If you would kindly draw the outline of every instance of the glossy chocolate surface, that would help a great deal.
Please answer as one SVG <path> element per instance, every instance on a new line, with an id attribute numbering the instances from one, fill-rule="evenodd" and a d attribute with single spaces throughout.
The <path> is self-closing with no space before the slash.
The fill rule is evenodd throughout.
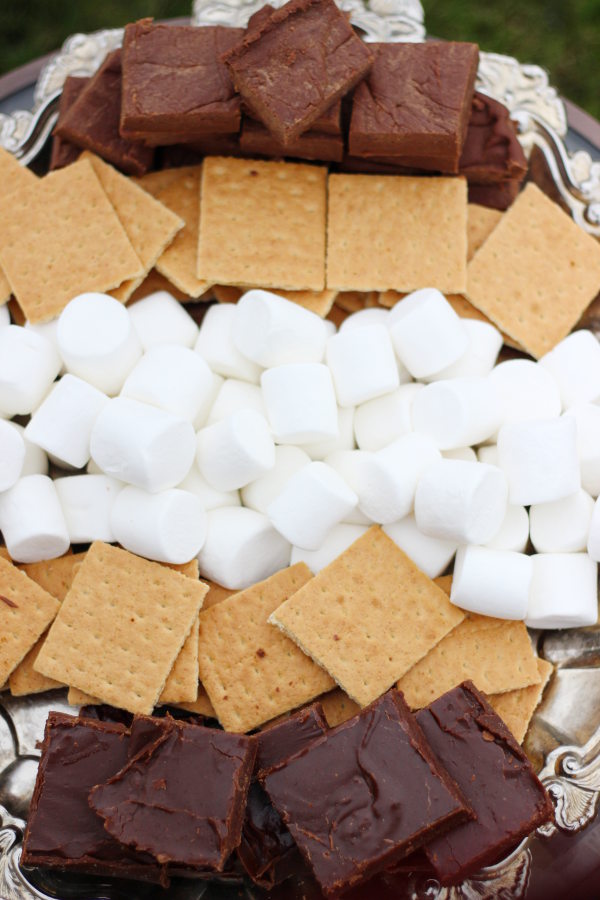
<path id="1" fill-rule="evenodd" d="M 467 133 L 459 164 L 460 173 L 465 175 L 470 182 L 482 184 L 516 179 L 522 181 L 527 171 L 527 161 L 516 135 L 516 130 L 510 118 L 508 109 L 501 103 L 476 91 L 473 98 Z"/>
<path id="2" fill-rule="evenodd" d="M 65 166 L 75 161 L 81 153 L 81 149 L 70 142 L 54 134 L 52 141 L 49 169 L 54 170 Z M 68 76 L 64 83 L 59 103 L 59 110 L 56 128 L 60 125 L 66 114 L 89 81 L 89 77 Z"/>

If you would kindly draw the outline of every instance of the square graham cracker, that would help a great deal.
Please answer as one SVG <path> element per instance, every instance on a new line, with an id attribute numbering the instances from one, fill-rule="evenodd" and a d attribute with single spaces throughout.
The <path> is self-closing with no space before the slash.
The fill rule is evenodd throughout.
<path id="1" fill-rule="evenodd" d="M 208 695 L 202 684 L 199 682 L 197 699 L 191 702 L 187 701 L 180 703 L 171 704 L 174 706 L 196 714 L 204 716 L 208 718 L 218 718 Z"/>
<path id="2" fill-rule="evenodd" d="M 3 148 L 0 148 L 0 183 L 2 187 L 2 195 L 3 199 L 7 198 L 12 192 L 35 183 L 37 179 L 33 172 L 26 167 L 21 165 L 13 154 Z M 0 306 L 9 300 L 11 293 L 11 287 L 2 269 L 0 269 Z"/>
<path id="3" fill-rule="evenodd" d="M 329 290 L 317 291 L 292 291 L 279 288 L 272 288 L 273 292 L 297 304 L 322 317 L 326 317 L 332 308 L 337 292 Z M 212 290 L 215 298 L 222 303 L 235 303 L 249 288 L 245 286 L 221 285 L 213 285 Z"/>
<path id="4" fill-rule="evenodd" d="M 246 732 L 283 713 L 310 701 L 334 685 L 329 675 L 277 629 L 268 623 L 269 615 L 296 591 L 313 578 L 305 563 L 298 563 L 202 612 L 200 618 L 200 679 L 225 730 Z"/>
<path id="5" fill-rule="evenodd" d="M 581 229 L 568 215 L 533 183 L 528 183 L 469 264 L 467 294 L 469 300 L 529 353 L 538 358 L 550 350 L 569 333 L 600 289 L 600 243 Z"/>
<path id="6" fill-rule="evenodd" d="M 543 693 L 553 671 L 552 664 L 538 657 L 537 664 L 541 683 L 523 688 L 498 694 L 489 695 L 488 700 L 496 712 L 503 720 L 516 739 L 518 743 L 522 743 L 525 737 L 532 717 L 542 698 Z"/>
<path id="7" fill-rule="evenodd" d="M 319 703 L 321 703 L 326 720 L 331 729 L 351 718 L 360 712 L 360 707 L 346 694 L 339 687 L 318 698 Z"/>
<path id="8" fill-rule="evenodd" d="M 374 526 L 274 612 L 269 619 L 330 674 L 341 688 L 360 706 L 366 706 L 388 689 L 465 617 L 465 613 L 450 603 L 446 594 L 413 563 L 379 527 Z"/>
<path id="9" fill-rule="evenodd" d="M 327 190 L 327 171 L 325 167 L 285 162 L 249 160 L 209 156 L 204 160 L 203 168 L 198 255 L 198 277 L 213 283 L 302 290 L 322 291 L 325 287 L 325 245 Z"/>
<path id="10" fill-rule="evenodd" d="M 464 178 L 360 175 L 333 174 L 329 178 L 327 241 L 327 288 L 343 291 L 393 291 L 408 292 L 433 285 L 445 293 L 458 293 L 466 290 L 467 218 L 467 187 Z"/>
<path id="11" fill-rule="evenodd" d="M 136 713 L 149 714 L 157 702 L 176 659 L 196 620 L 207 590 L 205 585 L 157 563 L 150 562 L 118 548 L 96 541 L 89 549 L 37 659 L 36 668 L 46 676 L 60 680 L 104 702 Z"/>
<path id="12" fill-rule="evenodd" d="M 143 268 L 113 207 L 88 160 L 81 160 L 63 169 L 52 172 L 32 185 L 20 189 L 12 194 L 10 216 L 3 216 L 0 222 L 0 262 L 16 297 L 28 320 L 33 323 L 43 322 L 57 316 L 72 298 L 83 291 L 105 292 L 119 286 L 127 279 L 140 277 L 143 273 Z"/>

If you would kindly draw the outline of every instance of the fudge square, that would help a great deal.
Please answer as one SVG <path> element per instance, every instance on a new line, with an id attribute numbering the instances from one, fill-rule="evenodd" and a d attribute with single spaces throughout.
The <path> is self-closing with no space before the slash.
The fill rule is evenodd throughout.
<path id="1" fill-rule="evenodd" d="M 389 866 L 429 840 L 465 819 L 470 813 L 449 776 L 433 755 L 399 691 L 391 690 L 357 716 L 327 733 L 312 743 L 299 755 L 263 776 L 263 784 L 326 895 L 330 896 Z"/>
<path id="2" fill-rule="evenodd" d="M 361 80 L 372 64 L 373 56 L 367 45 L 355 35 L 346 15 L 340 11 L 333 0 L 291 0 L 247 32 L 243 40 L 224 57 L 236 87 L 246 104 L 284 145 L 309 128 L 317 118 Z"/>

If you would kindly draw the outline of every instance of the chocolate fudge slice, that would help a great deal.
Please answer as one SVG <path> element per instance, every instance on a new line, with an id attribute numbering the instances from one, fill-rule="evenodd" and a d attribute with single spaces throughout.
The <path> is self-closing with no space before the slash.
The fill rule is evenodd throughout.
<path id="1" fill-rule="evenodd" d="M 241 42 L 224 56 L 236 88 L 247 105 L 280 142 L 286 144 L 311 127 L 322 114 L 361 80 L 371 66 L 373 57 L 370 48 L 355 35 L 345 14 L 340 11 L 333 0 L 290 0 L 283 7 L 265 18 L 258 26 L 249 29 Z"/>
<path id="2" fill-rule="evenodd" d="M 271 158 L 284 157 L 311 160 L 335 162 L 341 162 L 344 154 L 344 146 L 341 134 L 337 136 L 316 131 L 311 129 L 303 133 L 285 145 L 274 137 L 272 133 L 260 123 L 247 118 L 243 123 L 240 139 L 240 149 L 244 155 L 252 155 L 265 156 Z"/>
<path id="3" fill-rule="evenodd" d="M 49 166 L 50 171 L 61 168 L 77 160 L 81 152 L 81 148 L 53 133 Z M 62 122 L 67 112 L 71 107 L 83 89 L 90 81 L 89 77 L 68 76 L 65 80 L 59 103 L 59 109 L 56 129 Z"/>
<path id="4" fill-rule="evenodd" d="M 538 826 L 552 819 L 553 809 L 549 796 L 536 776 L 526 755 L 503 722 L 484 697 L 470 681 L 465 681 L 417 713 L 416 718 L 433 752 L 458 785 L 475 815 L 475 819 L 455 826 L 450 832 L 427 843 L 425 852 L 442 884 L 461 881 L 477 870 L 498 860 Z"/>
<path id="5" fill-rule="evenodd" d="M 515 127 L 510 118 L 509 111 L 503 104 L 476 91 L 472 101 L 470 117 L 465 141 L 459 164 L 460 173 L 465 175 L 470 183 L 486 184 L 514 180 L 520 183 L 527 173 L 527 160 L 517 137 Z"/>
<path id="6" fill-rule="evenodd" d="M 520 191 L 520 182 L 516 180 L 495 183 L 493 184 L 476 184 L 470 183 L 468 186 L 468 199 L 469 203 L 473 203 L 502 211 L 506 210 L 513 203 Z"/>
<path id="7" fill-rule="evenodd" d="M 133 878 L 168 884 L 164 868 L 152 857 L 123 846 L 104 829 L 102 821 L 88 805 L 89 790 L 116 773 L 128 762 L 129 731 L 122 725 L 51 712 L 47 720 L 41 758 L 23 844 L 22 863 L 27 866 L 40 866 L 103 875 Z"/>
<path id="8" fill-rule="evenodd" d="M 392 689 L 355 717 L 328 732 L 287 763 L 267 773 L 261 781 L 327 896 L 346 889 L 385 868 L 465 818 L 469 812 L 456 786 L 435 758 L 400 693 Z"/>
<path id="9" fill-rule="evenodd" d="M 90 805 L 103 820 L 107 832 L 123 844 L 151 854 L 162 864 L 190 869 L 222 871 L 230 854 L 239 843 L 248 789 L 253 769 L 256 747 L 254 739 L 167 718 L 154 720 L 141 716 L 135 718 L 131 730 L 131 740 L 139 751 L 118 774 L 93 789 L 88 797 Z"/>
<path id="10" fill-rule="evenodd" d="M 244 33 L 243 29 L 214 26 L 195 27 L 154 24 L 151 19 L 145 19 L 125 27 L 123 50 L 123 84 L 120 126 L 121 134 L 154 145 L 190 142 L 201 136 L 238 133 L 240 125 L 240 99 L 236 94 L 227 68 L 221 60 L 221 56 L 240 41 Z"/>

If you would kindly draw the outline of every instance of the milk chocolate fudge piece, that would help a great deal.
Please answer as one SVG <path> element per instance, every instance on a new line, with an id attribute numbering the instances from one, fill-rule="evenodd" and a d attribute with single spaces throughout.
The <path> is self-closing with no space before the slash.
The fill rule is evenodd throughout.
<path id="1" fill-rule="evenodd" d="M 150 856 L 125 847 L 105 831 L 102 821 L 88 805 L 88 794 L 94 786 L 115 774 L 128 762 L 129 732 L 123 725 L 51 712 L 47 720 L 41 758 L 24 840 L 22 859 L 24 865 L 64 869 L 94 874 L 134 878 L 169 884 L 164 869 Z"/>
<path id="2" fill-rule="evenodd" d="M 240 99 L 235 93 L 227 67 L 221 61 L 221 56 L 240 41 L 244 30 L 219 26 L 173 26 L 154 24 L 151 19 L 145 19 L 125 27 L 123 50 L 123 88 L 120 127 L 122 135 L 143 140 L 154 145 L 189 142 L 201 136 L 236 133 L 240 126 Z"/>
<path id="3" fill-rule="evenodd" d="M 190 869 L 222 871 L 230 854 L 239 843 L 248 789 L 253 769 L 256 747 L 254 739 L 167 718 L 147 721 L 149 717 L 135 717 L 131 731 L 133 743 L 142 747 L 120 772 L 90 792 L 89 804 L 103 820 L 107 832 L 123 844 L 151 854 L 162 864 Z"/>
<path id="4" fill-rule="evenodd" d="M 52 141 L 49 169 L 53 170 L 61 168 L 75 161 L 79 156 L 81 152 L 80 148 L 54 134 Z M 89 77 L 68 76 L 65 80 L 59 103 L 59 110 L 56 129 L 61 123 L 67 112 L 73 104 L 83 89 L 90 81 Z"/>
<path id="5" fill-rule="evenodd" d="M 354 91 L 349 137 L 349 152 L 351 156 L 384 157 L 436 158 L 439 171 L 456 174 L 467 130 L 478 60 L 478 46 L 471 43 L 449 42 L 430 42 L 426 43 L 383 43 L 371 45 L 377 53 L 370 74 Z"/>
<path id="6" fill-rule="evenodd" d="M 433 755 L 400 693 L 392 689 L 356 716 L 314 741 L 299 755 L 263 776 L 263 784 L 326 895 L 330 896 L 355 884 L 389 866 L 421 845 L 464 819 L 469 813 L 455 785 Z"/>
<path id="7" fill-rule="evenodd" d="M 344 147 L 342 136 L 322 133 L 312 129 L 306 131 L 285 145 L 274 137 L 272 133 L 260 123 L 248 118 L 244 120 L 240 140 L 240 149 L 244 155 L 258 155 L 272 158 L 283 157 L 311 160 L 339 162 L 343 159 Z"/>
<path id="8" fill-rule="evenodd" d="M 485 698 L 470 681 L 465 681 L 417 713 L 416 717 L 433 752 L 458 785 L 476 818 L 458 825 L 445 835 L 428 842 L 424 850 L 442 884 L 461 881 L 473 872 L 498 860 L 524 837 L 542 824 L 552 819 L 553 808 L 547 793 L 535 774 L 525 753 Z"/>
<path id="9" fill-rule="evenodd" d="M 257 27 L 250 29 L 240 43 L 224 56 L 235 86 L 248 106 L 281 143 L 286 144 L 311 127 L 322 114 L 361 80 L 371 66 L 373 57 L 370 48 L 355 35 L 345 14 L 340 11 L 333 0 L 290 0 L 282 8 L 272 13 Z"/>
<path id="10" fill-rule="evenodd" d="M 465 141 L 459 164 L 460 173 L 465 175 L 469 182 L 481 184 L 494 183 L 511 180 L 522 181 L 527 171 L 527 161 L 522 148 L 517 138 L 515 127 L 510 118 L 509 111 L 503 104 L 476 91 L 472 101 L 470 117 Z"/>
<path id="11" fill-rule="evenodd" d="M 493 184 L 477 184 L 469 183 L 468 188 L 468 199 L 469 203 L 473 203 L 502 211 L 506 210 L 516 198 L 520 190 L 521 183 L 518 180 L 514 179 L 510 181 L 500 182 Z"/>
<path id="12" fill-rule="evenodd" d="M 104 61 L 55 129 L 58 136 L 84 149 L 88 149 L 127 173 L 138 176 L 144 174 L 152 167 L 153 151 L 142 144 L 120 137 L 119 124 L 121 101 L 121 50 L 116 50 L 106 56 Z"/>

